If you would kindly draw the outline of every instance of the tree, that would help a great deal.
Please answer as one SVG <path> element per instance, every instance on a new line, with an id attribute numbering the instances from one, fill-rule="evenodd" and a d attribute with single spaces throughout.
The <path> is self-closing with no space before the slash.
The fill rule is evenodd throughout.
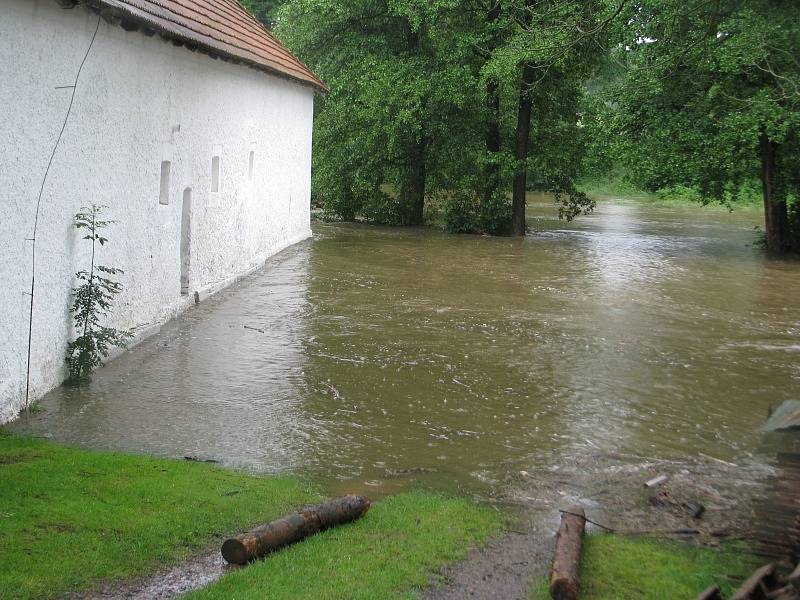
<path id="1" fill-rule="evenodd" d="M 270 30 L 275 24 L 275 20 L 278 8 L 283 4 L 285 0 L 241 0 L 242 4 L 263 24 Z"/>
<path id="2" fill-rule="evenodd" d="M 278 14 L 277 35 L 329 83 L 331 94 L 318 102 L 314 153 L 313 196 L 327 213 L 346 219 L 363 218 L 380 223 L 418 225 L 424 222 L 426 198 L 437 198 L 444 206 L 445 227 L 451 231 L 510 232 L 525 234 L 525 194 L 530 170 L 536 170 L 534 180 L 556 195 L 562 217 L 569 219 L 592 209 L 593 203 L 574 186 L 582 164 L 578 103 L 583 93 L 582 80 L 598 62 L 590 50 L 607 25 L 603 1 L 509 0 L 361 0 L 337 4 L 327 0 L 289 0 Z M 538 143 L 534 153 L 528 153 L 531 139 Z M 507 191 L 513 182 L 513 210 Z"/>
<path id="3" fill-rule="evenodd" d="M 120 269 L 96 265 L 97 245 L 104 246 L 108 241 L 102 231 L 114 222 L 101 219 L 103 207 L 92 205 L 75 214 L 75 228 L 85 232 L 83 239 L 91 241 L 91 259 L 89 269 L 79 271 L 76 276 L 80 283 L 73 291 L 73 303 L 70 309 L 72 314 L 75 328 L 80 334 L 76 339 L 68 344 L 66 358 L 70 383 L 79 383 L 88 379 L 95 368 L 100 365 L 112 347 L 124 347 L 131 338 L 130 332 L 117 330 L 101 324 L 101 319 L 107 315 L 112 307 L 114 297 L 122 291 L 121 284 L 111 278 L 124 272 Z"/>
<path id="4" fill-rule="evenodd" d="M 608 24 L 617 16 L 619 9 L 608 15 L 606 5 L 599 1 L 588 2 L 545 0 L 506 0 L 502 6 L 502 14 L 508 23 L 503 44 L 496 47 L 485 69 L 490 81 L 501 80 L 516 93 L 515 114 L 510 151 L 512 170 L 512 200 L 511 229 L 515 235 L 525 235 L 525 207 L 529 173 L 532 167 L 539 167 L 534 179 L 543 189 L 555 193 L 562 218 L 570 219 L 593 208 L 593 203 L 574 185 L 580 171 L 580 146 L 574 142 L 580 138 L 578 102 L 583 93 L 582 81 L 588 76 L 599 62 L 595 47 L 598 37 L 605 35 Z M 540 142 L 532 154 L 529 147 L 532 139 Z"/>
<path id="5" fill-rule="evenodd" d="M 620 47 L 614 54 L 627 70 L 619 85 L 609 94 L 610 120 L 623 141 L 619 153 L 638 183 L 651 190 L 676 184 L 697 187 L 706 201 L 729 202 L 737 197 L 750 179 L 760 179 L 763 191 L 767 247 L 776 254 L 800 249 L 800 231 L 797 206 L 790 209 L 790 200 L 800 192 L 800 172 L 798 168 L 800 117 L 800 11 L 793 0 L 715 0 L 711 1 L 639 0 L 627 7 L 617 31 Z"/>
<path id="6" fill-rule="evenodd" d="M 332 3 L 327 0 L 289 0 L 279 13 L 277 34 L 326 81 L 332 91 L 318 103 L 314 155 L 314 196 L 326 210 L 348 220 L 358 215 L 378 222 L 407 225 L 423 224 L 426 194 L 460 169 L 453 156 L 454 137 L 471 134 L 468 128 L 460 127 L 452 116 L 459 115 L 474 124 L 469 115 L 474 103 L 474 87 L 467 47 L 458 45 L 443 25 L 446 19 L 459 19 L 457 0 L 387 0 Z"/>

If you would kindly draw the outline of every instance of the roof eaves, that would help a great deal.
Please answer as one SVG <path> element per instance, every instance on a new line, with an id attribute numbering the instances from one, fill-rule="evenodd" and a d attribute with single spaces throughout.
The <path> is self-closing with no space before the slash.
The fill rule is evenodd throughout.
<path id="1" fill-rule="evenodd" d="M 229 62 L 243 64 L 260 71 L 314 89 L 317 93 L 326 94 L 331 90 L 311 70 L 285 48 L 281 46 L 308 74 L 300 72 L 295 74 L 270 66 L 254 55 L 252 59 L 242 55 L 248 50 L 242 50 L 238 53 L 233 53 L 214 40 L 205 35 L 201 40 L 197 33 L 176 22 L 170 20 L 166 26 L 165 20 L 136 9 L 130 5 L 118 0 L 82 0 L 84 4 L 100 14 L 103 19 L 112 24 L 119 25 L 128 30 L 140 30 L 146 35 L 159 34 L 163 39 L 171 41 L 176 45 L 183 46 L 192 51 L 200 51 L 215 59 L 220 58 Z M 75 6 L 80 0 L 56 0 L 61 6 Z M 274 40 L 274 36 L 264 27 L 264 32 Z"/>

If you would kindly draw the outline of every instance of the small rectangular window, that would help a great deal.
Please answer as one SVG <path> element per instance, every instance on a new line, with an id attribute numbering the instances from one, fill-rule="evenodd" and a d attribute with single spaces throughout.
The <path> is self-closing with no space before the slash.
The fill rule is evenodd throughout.
<path id="1" fill-rule="evenodd" d="M 212 173 L 211 192 L 219 192 L 220 188 L 220 156 L 213 156 L 212 161 Z"/>
<path id="2" fill-rule="evenodd" d="M 165 205 L 169 204 L 170 185 L 171 161 L 162 161 L 161 165 L 160 186 L 160 191 L 159 200 L 160 204 Z"/>
<path id="3" fill-rule="evenodd" d="M 252 182 L 254 167 L 254 155 L 255 155 L 254 151 L 250 151 L 249 155 L 248 176 L 248 180 Z"/>

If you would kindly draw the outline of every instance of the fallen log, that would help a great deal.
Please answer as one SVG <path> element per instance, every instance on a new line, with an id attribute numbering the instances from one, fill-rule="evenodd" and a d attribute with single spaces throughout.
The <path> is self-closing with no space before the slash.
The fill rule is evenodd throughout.
<path id="1" fill-rule="evenodd" d="M 580 583 L 580 563 L 582 539 L 585 530 L 586 520 L 583 506 L 576 505 L 569 508 L 561 513 L 561 523 L 557 535 L 553 566 L 550 577 L 550 593 L 553 600 L 576 600 Z"/>
<path id="2" fill-rule="evenodd" d="M 366 514 L 370 507 L 370 502 L 366 497 L 351 495 L 333 499 L 317 505 L 307 507 L 291 515 L 256 528 L 249 532 L 227 540 L 223 544 L 221 552 L 223 557 L 228 563 L 242 565 L 262 557 L 280 548 L 294 543 L 328 528 L 356 520 Z"/>

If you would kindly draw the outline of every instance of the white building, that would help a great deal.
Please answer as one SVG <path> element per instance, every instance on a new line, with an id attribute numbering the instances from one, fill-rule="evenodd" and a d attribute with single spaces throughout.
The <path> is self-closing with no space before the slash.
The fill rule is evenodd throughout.
<path id="1" fill-rule="evenodd" d="M 110 243 L 100 250 L 99 263 L 125 270 L 110 326 L 132 330 L 141 338 L 193 302 L 196 291 L 201 299 L 262 264 L 267 257 L 310 235 L 310 184 L 313 95 L 325 89 L 322 83 L 234 0 L 1 0 L 0 11 L 0 279 L 0 423 L 14 419 L 23 405 L 28 377 L 28 334 L 31 321 L 30 398 L 39 397 L 63 381 L 65 346 L 74 336 L 68 311 L 75 272 L 87 267 L 90 247 L 72 226 L 74 213 L 90 203 L 106 205 L 105 216 L 118 222 L 107 231 Z M 32 322 L 29 293 L 35 275 Z M 38 216 L 34 262 L 32 258 L 34 225 Z M 51 154 L 52 162 L 39 199 Z"/>

